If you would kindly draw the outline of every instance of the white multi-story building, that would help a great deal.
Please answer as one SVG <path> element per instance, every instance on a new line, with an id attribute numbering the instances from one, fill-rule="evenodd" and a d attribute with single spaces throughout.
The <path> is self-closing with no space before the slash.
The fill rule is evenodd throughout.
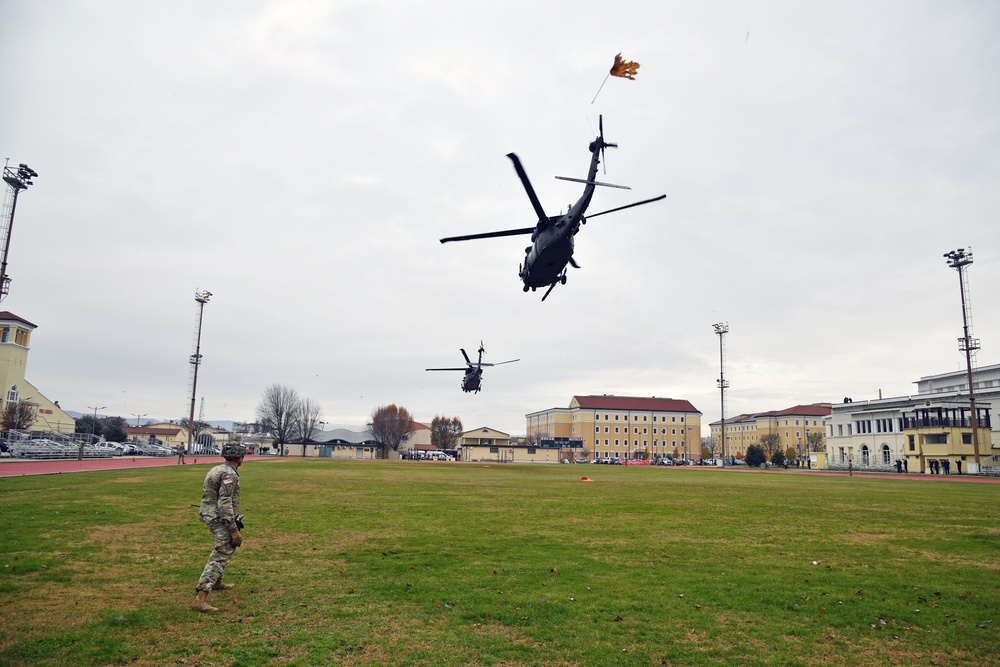
<path id="1" fill-rule="evenodd" d="M 914 395 L 854 402 L 849 399 L 831 406 L 832 412 L 824 421 L 827 445 L 827 464 L 831 467 L 845 467 L 849 464 L 860 468 L 895 469 L 897 461 L 907 463 L 908 472 L 924 472 L 927 458 L 944 458 L 971 463 L 973 458 L 968 440 L 972 437 L 967 375 L 965 371 L 923 377 L 917 381 L 918 393 Z M 1000 424 L 994 424 L 990 417 L 991 405 L 1000 405 L 1000 364 L 974 370 L 973 382 L 978 419 L 981 463 L 988 467 L 1000 463 Z M 942 430 L 937 436 L 925 432 L 928 427 Z M 925 413 L 946 416 L 929 419 Z"/>

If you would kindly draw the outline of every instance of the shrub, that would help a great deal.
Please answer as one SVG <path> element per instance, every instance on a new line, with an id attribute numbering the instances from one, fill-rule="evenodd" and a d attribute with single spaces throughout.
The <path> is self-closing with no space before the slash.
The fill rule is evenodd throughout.
<path id="1" fill-rule="evenodd" d="M 756 445 L 752 445 L 748 447 L 745 457 L 746 465 L 753 467 L 758 467 L 764 464 L 766 460 L 766 456 L 762 448 Z"/>

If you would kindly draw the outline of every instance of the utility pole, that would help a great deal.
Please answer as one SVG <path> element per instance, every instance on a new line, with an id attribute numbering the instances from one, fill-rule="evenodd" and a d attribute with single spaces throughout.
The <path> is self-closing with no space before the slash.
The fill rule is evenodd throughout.
<path id="1" fill-rule="evenodd" d="M 198 304 L 198 313 L 196 321 L 195 340 L 195 350 L 189 359 L 192 366 L 192 374 L 188 431 L 188 450 L 192 448 L 194 429 L 194 419 L 198 370 L 201 361 L 200 342 L 204 304 L 211 298 L 212 293 L 205 290 L 195 292 L 195 299 Z M 184 445 L 178 445 L 178 464 L 184 464 Z"/>
<path id="2" fill-rule="evenodd" d="M 729 327 L 728 323 L 717 323 L 713 325 L 715 332 L 719 337 L 720 361 L 720 376 L 717 382 L 720 392 L 721 416 L 721 452 L 723 463 L 725 466 L 726 455 L 725 414 L 725 394 L 729 384 L 725 377 L 724 337 L 729 331 Z"/>
<path id="3" fill-rule="evenodd" d="M 92 441 L 96 433 L 96 428 L 97 414 L 98 410 L 106 409 L 106 406 L 87 406 L 89 409 L 94 409 L 94 419 L 92 423 L 91 439 Z M 83 460 L 84 443 L 84 439 L 82 435 L 81 435 L 79 443 L 78 460 Z"/>
<path id="4" fill-rule="evenodd" d="M 977 475 L 980 471 L 980 456 L 978 422 L 973 383 L 973 364 L 972 360 L 974 352 L 980 349 L 979 339 L 972 338 L 967 310 L 966 289 L 967 274 L 966 267 L 974 262 L 971 250 L 959 249 L 943 254 L 949 266 L 957 271 L 959 276 L 963 323 L 963 337 L 958 339 L 960 351 L 964 352 L 966 360 L 974 457 Z"/>
<path id="5" fill-rule="evenodd" d="M 7 262 L 11 236 L 18 195 L 20 191 L 25 190 L 32 184 L 31 178 L 37 177 L 37 173 L 25 164 L 21 162 L 16 170 L 6 165 L 3 170 L 3 179 L 11 189 L 12 194 L 9 206 L 9 213 L 5 210 L 5 214 L 0 222 L 0 237 L 2 237 L 3 250 L 2 259 L 0 263 L 0 302 L 9 292 L 10 277 L 7 273 Z"/>

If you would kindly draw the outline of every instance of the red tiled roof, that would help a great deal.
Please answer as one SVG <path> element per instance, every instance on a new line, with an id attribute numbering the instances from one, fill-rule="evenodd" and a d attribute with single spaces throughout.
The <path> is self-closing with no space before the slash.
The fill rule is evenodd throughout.
<path id="1" fill-rule="evenodd" d="M 35 328 L 38 326 L 14 314 L 9 311 L 0 311 L 0 320 L 11 320 L 21 322 Z"/>
<path id="2" fill-rule="evenodd" d="M 777 416 L 791 415 L 808 416 L 827 416 L 831 414 L 832 410 L 830 407 L 818 405 L 798 405 L 773 413 Z"/>
<path id="3" fill-rule="evenodd" d="M 586 409 L 593 409 L 627 411 L 647 411 L 700 413 L 688 400 L 650 397 L 630 397 L 601 395 L 597 396 L 574 396 L 573 398 L 580 407 Z"/>

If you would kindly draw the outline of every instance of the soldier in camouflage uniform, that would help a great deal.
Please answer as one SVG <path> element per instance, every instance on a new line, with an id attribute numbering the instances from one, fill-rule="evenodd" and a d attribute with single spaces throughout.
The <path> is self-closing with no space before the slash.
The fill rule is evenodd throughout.
<path id="1" fill-rule="evenodd" d="M 211 590 L 226 590 L 234 585 L 222 583 L 225 570 L 235 551 L 243 542 L 237 521 L 243 517 L 239 514 L 240 492 L 238 468 L 242 463 L 247 449 L 243 445 L 226 443 L 221 452 L 226 462 L 212 468 L 207 474 L 204 482 L 202 499 L 198 517 L 214 535 L 215 545 L 196 587 L 197 595 L 190 608 L 202 612 L 219 611 L 207 603 L 207 596 Z"/>

